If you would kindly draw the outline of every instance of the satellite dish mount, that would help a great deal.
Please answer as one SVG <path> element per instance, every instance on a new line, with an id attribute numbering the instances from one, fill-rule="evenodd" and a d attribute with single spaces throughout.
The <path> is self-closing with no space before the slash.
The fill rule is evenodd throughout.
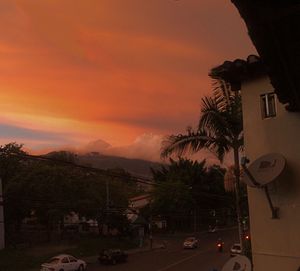
<path id="1" fill-rule="evenodd" d="M 252 187 L 257 188 L 263 189 L 267 198 L 268 203 L 272 213 L 272 219 L 279 219 L 279 208 L 274 206 L 271 199 L 268 187 L 267 185 L 280 175 L 284 169 L 285 165 L 285 159 L 282 155 L 278 154 L 269 154 L 261 157 L 254 161 L 248 168 L 247 165 L 250 162 L 248 158 L 244 157 L 241 160 L 241 164 L 245 174 L 244 181 L 247 185 Z"/>

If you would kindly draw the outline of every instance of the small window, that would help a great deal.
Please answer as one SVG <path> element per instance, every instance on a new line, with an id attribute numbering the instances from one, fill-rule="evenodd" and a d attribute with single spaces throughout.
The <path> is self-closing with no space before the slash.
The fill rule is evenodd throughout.
<path id="1" fill-rule="evenodd" d="M 262 117 L 263 119 L 268 118 L 275 117 L 276 115 L 276 97 L 275 93 L 268 93 L 261 95 L 261 105 Z"/>
<path id="2" fill-rule="evenodd" d="M 70 263 L 71 262 L 77 262 L 77 259 L 72 256 L 69 256 Z"/>

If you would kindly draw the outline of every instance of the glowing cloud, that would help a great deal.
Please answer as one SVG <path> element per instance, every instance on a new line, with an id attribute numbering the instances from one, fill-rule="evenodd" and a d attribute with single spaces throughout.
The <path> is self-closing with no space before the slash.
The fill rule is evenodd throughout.
<path id="1" fill-rule="evenodd" d="M 146 1 L 140 0 L 89 0 L 85 1 L 63 0 L 13 0 L 0 2 L 0 142 L 19 140 L 36 149 L 46 146 L 50 148 L 68 145 L 83 145 L 90 141 L 101 138 L 114 146 L 126 146 L 119 152 L 131 157 L 138 155 L 152 160 L 160 155 L 148 151 L 159 152 L 158 138 L 142 135 L 157 134 L 164 135 L 185 130 L 186 126 L 197 123 L 201 96 L 210 92 L 210 80 L 207 75 L 210 68 L 228 58 L 243 57 L 255 51 L 246 35 L 245 28 L 234 7 L 226 0 L 191 0 L 179 1 L 157 0 Z"/>

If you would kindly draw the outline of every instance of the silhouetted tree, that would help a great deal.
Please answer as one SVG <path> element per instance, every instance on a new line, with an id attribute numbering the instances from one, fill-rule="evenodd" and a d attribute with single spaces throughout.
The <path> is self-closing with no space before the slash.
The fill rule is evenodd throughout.
<path id="1" fill-rule="evenodd" d="M 162 152 L 162 156 L 165 157 L 175 153 L 180 155 L 187 152 L 194 153 L 199 151 L 202 149 L 207 149 L 216 154 L 220 161 L 222 162 L 226 153 L 232 151 L 234 155 L 235 190 L 237 203 L 236 205 L 240 237 L 240 241 L 242 242 L 242 230 L 240 204 L 240 190 L 239 186 L 240 180 L 240 168 L 239 153 L 243 146 L 244 141 L 243 132 L 241 97 L 239 92 L 234 93 L 229 90 L 227 85 L 217 79 L 213 97 L 204 97 L 202 100 L 201 114 L 198 126 L 195 130 L 189 127 L 186 134 L 172 135 L 166 138 L 163 143 Z"/>

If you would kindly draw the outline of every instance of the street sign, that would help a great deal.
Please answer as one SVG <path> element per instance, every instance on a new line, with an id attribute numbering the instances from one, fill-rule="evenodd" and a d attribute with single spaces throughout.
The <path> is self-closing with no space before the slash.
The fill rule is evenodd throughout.
<path id="1" fill-rule="evenodd" d="M 239 255 L 232 258 L 223 266 L 222 271 L 251 271 L 252 269 L 251 263 L 249 259 L 245 256 Z"/>

